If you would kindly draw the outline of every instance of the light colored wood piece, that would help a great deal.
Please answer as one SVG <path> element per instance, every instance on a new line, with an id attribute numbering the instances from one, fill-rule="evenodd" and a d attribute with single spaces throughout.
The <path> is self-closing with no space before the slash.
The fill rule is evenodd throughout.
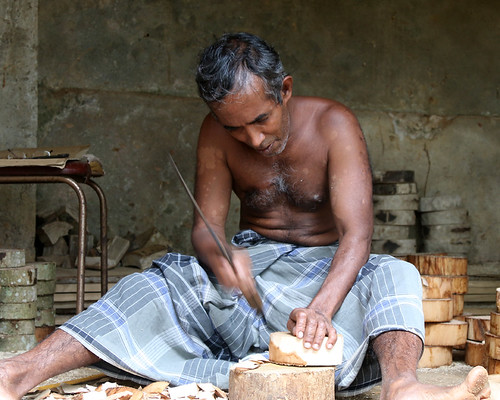
<path id="1" fill-rule="evenodd" d="M 343 336 L 338 334 L 336 342 L 332 349 L 327 349 L 326 344 L 327 338 L 325 337 L 319 350 L 308 349 L 304 348 L 303 340 L 296 337 L 288 332 L 275 332 L 270 334 L 269 353 L 269 360 L 274 363 L 285 365 L 306 366 L 331 366 L 338 365 L 342 362 L 343 346 Z"/>
<path id="2" fill-rule="evenodd" d="M 467 275 L 467 257 L 461 256 L 453 256 L 423 253 L 421 253 L 408 255 L 408 261 L 416 266 L 419 271 L 422 275 L 441 275 L 448 276 Z"/>
<path id="3" fill-rule="evenodd" d="M 36 267 L 37 281 L 42 281 L 55 280 L 56 278 L 56 264 L 53 262 L 37 262 L 33 263 L 30 263 L 26 265 L 28 266 L 32 266 Z"/>
<path id="4" fill-rule="evenodd" d="M 496 312 L 499 312 L 500 314 L 500 288 L 497 288 L 496 291 Z"/>
<path id="5" fill-rule="evenodd" d="M 451 298 L 452 294 L 452 281 L 451 277 L 444 276 L 430 275 L 422 275 L 421 277 L 423 293 L 423 299 L 438 299 Z"/>
<path id="6" fill-rule="evenodd" d="M 425 323 L 425 344 L 431 346 L 452 346 L 454 347 L 466 344 L 467 338 L 467 323 L 455 320 L 450 320 L 452 321 L 441 323 Z"/>
<path id="7" fill-rule="evenodd" d="M 494 335 L 489 332 L 485 332 L 485 338 L 486 350 L 489 357 L 498 360 L 500 360 L 500 336 L 498 336 Z"/>
<path id="8" fill-rule="evenodd" d="M 458 316 L 463 314 L 464 308 L 464 301 L 465 303 L 464 296 L 466 295 L 460 294 L 454 294 L 452 295 L 453 305 L 453 317 Z"/>
<path id="9" fill-rule="evenodd" d="M 424 299 L 422 302 L 423 306 L 424 320 L 426 322 L 443 322 L 450 321 L 453 317 L 453 301 L 450 297 L 449 299 Z"/>
<path id="10" fill-rule="evenodd" d="M 468 289 L 468 283 L 469 281 L 468 276 L 464 275 L 462 276 L 451 276 L 452 284 L 452 293 L 455 294 L 463 294 L 467 293 Z"/>
<path id="11" fill-rule="evenodd" d="M 489 358 L 488 361 L 488 366 L 487 371 L 488 369 L 488 374 L 500 374 L 500 360 Z M 499 399 L 500 400 L 500 396 Z"/>
<path id="12" fill-rule="evenodd" d="M 231 368 L 229 380 L 229 398 L 232 400 L 279 400 L 283 399 L 306 400 L 335 400 L 335 367 L 299 367 L 278 365 L 273 363 L 266 363 L 255 369 L 247 370 L 241 370 L 237 368 L 237 364 Z"/>
<path id="13" fill-rule="evenodd" d="M 450 365 L 452 362 L 452 347 L 436 346 L 424 346 L 424 351 L 422 356 L 418 364 L 418 368 L 437 368 L 437 367 Z"/>
<path id="14" fill-rule="evenodd" d="M 476 366 L 480 365 L 486 368 L 488 367 L 488 357 L 486 352 L 485 343 L 484 341 L 479 341 L 467 340 L 466 344 L 465 353 L 465 364 L 472 366 Z"/>
<path id="15" fill-rule="evenodd" d="M 491 312 L 490 315 L 490 328 L 489 330 L 491 334 L 498 336 L 500 336 L 500 313 L 496 312 Z"/>
<path id="16" fill-rule="evenodd" d="M 468 324 L 468 330 L 467 339 L 474 341 L 478 341 L 481 342 L 485 340 L 485 332 L 490 331 L 490 316 L 465 316 L 465 319 Z"/>

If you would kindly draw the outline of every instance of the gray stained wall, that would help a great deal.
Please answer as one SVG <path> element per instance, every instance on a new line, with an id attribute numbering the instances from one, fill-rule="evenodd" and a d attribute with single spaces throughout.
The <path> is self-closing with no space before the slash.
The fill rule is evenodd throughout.
<path id="1" fill-rule="evenodd" d="M 473 240 L 469 256 L 471 264 L 496 263 L 500 260 L 498 200 L 500 196 L 499 179 L 499 101 L 500 81 L 498 3 L 493 0 L 471 2 L 446 0 L 438 2 L 432 1 L 291 0 L 221 1 L 163 0 L 153 1 L 97 0 L 93 1 L 45 0 L 38 3 L 38 121 L 37 144 L 41 146 L 90 144 L 92 153 L 103 161 L 106 173 L 99 181 L 108 197 L 111 234 L 139 233 L 153 226 L 171 239 L 178 250 L 190 252 L 191 207 L 167 159 L 167 153 L 171 150 L 192 187 L 198 128 L 207 110 L 197 96 L 194 80 L 194 71 L 199 51 L 222 33 L 229 31 L 249 31 L 260 35 L 276 47 L 294 81 L 295 94 L 324 96 L 343 102 L 357 114 L 367 139 L 373 170 L 409 169 L 415 171 L 420 196 L 459 194 L 470 214 Z M 40 208 L 51 202 L 76 201 L 69 188 L 48 188 L 40 185 L 37 198 Z M 238 208 L 236 204 L 231 212 L 229 234 L 237 229 Z M 98 213 L 90 213 L 89 230 L 98 233 Z M 12 133 L 0 129 L 0 136 L 13 146 Z M 97 206 L 93 195 L 89 192 L 90 205 Z M 0 0 L 0 4 L 18 4 L 12 0 Z M 8 45 L 17 49 L 17 42 Z"/>

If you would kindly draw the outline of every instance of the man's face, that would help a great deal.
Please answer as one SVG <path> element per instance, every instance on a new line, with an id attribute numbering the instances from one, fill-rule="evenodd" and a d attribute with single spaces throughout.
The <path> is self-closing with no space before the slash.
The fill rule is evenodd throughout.
<path id="1" fill-rule="evenodd" d="M 251 81 L 237 94 L 226 96 L 222 102 L 209 104 L 210 108 L 216 119 L 233 138 L 245 144 L 264 156 L 270 157 L 278 155 L 285 149 L 290 131 L 290 121 L 289 114 L 286 104 L 288 97 L 284 100 L 282 105 L 269 98 L 265 93 L 262 81 L 254 76 Z"/>

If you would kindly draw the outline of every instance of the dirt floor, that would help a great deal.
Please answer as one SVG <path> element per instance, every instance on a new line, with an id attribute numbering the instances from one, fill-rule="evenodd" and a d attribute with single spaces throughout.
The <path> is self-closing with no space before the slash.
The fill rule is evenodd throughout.
<path id="1" fill-rule="evenodd" d="M 455 360 L 452 365 L 433 369 L 418 369 L 418 375 L 420 380 L 425 383 L 434 384 L 442 386 L 449 386 L 461 383 L 472 367 L 466 365 L 463 361 L 463 353 L 458 350 L 454 356 Z M 45 387 L 56 386 L 61 383 L 66 382 L 77 381 L 83 378 L 94 376 L 100 372 L 92 368 L 80 368 L 55 377 L 41 384 L 40 387 Z M 357 396 L 349 397 L 346 399 L 359 400 L 366 400 L 379 399 L 381 387 L 377 386 L 367 392 Z M 12 353 L 0 353 L 0 358 L 12 356 Z M 109 382 L 113 382 L 113 378 L 109 378 Z"/>

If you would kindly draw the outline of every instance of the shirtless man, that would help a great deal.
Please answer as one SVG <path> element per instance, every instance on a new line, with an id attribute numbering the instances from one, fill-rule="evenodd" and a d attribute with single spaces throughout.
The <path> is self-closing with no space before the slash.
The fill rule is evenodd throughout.
<path id="1" fill-rule="evenodd" d="M 339 245 L 325 279 L 310 303 L 292 310 L 287 323 L 288 329 L 295 335 L 304 339 L 304 347 L 317 348 L 326 335 L 330 346 L 334 344 L 337 335 L 331 321 L 341 307 L 369 256 L 372 225 L 371 190 L 371 175 L 365 142 L 358 122 L 347 108 L 337 102 L 317 98 L 292 96 L 293 81 L 291 76 L 286 75 L 274 51 L 258 38 L 249 34 L 226 35 L 205 54 L 198 73 L 199 93 L 212 111 L 204 120 L 200 133 L 197 157 L 196 198 L 219 237 L 225 238 L 225 226 L 231 191 L 235 192 L 241 201 L 241 229 L 250 229 L 271 240 L 309 247 L 330 245 L 338 240 Z M 454 387 L 439 387 L 418 383 L 416 369 L 422 350 L 422 339 L 414 333 L 403 330 L 393 330 L 379 334 L 371 343 L 379 362 L 382 376 L 381 400 L 443 399 L 456 400 L 488 399 L 490 395 L 486 371 L 481 367 L 474 368 L 462 384 Z M 97 362 L 100 358 L 65 331 L 58 330 L 32 351 L 0 363 L 0 400 L 20 399 L 21 395 L 40 382 L 58 373 Z M 199 217 L 195 217 L 192 235 L 192 242 L 200 261 L 210 269 L 225 287 L 245 288 L 254 285 L 249 259 L 245 252 L 233 250 L 236 273 L 221 254 Z M 238 68 L 229 84 L 224 87 L 218 82 L 210 87 L 214 72 L 228 61 L 227 51 L 233 54 L 229 58 L 244 56 L 246 68 Z M 263 49 L 274 63 L 263 72 L 251 65 Z M 206 69 L 216 63 L 220 56 L 219 68 Z M 220 48 L 227 52 L 221 56 Z"/>

